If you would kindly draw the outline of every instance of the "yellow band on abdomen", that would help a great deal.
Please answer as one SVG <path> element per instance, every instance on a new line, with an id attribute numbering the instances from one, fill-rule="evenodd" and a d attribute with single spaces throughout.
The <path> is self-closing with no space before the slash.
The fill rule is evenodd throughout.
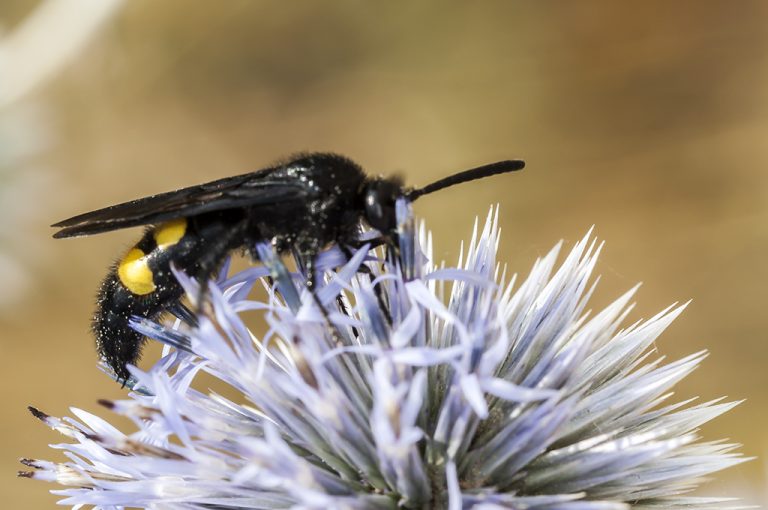
<path id="1" fill-rule="evenodd" d="M 151 268 L 148 266 L 149 255 L 144 253 L 141 249 L 134 247 L 123 258 L 119 263 L 117 271 L 120 282 L 132 293 L 138 295 L 146 295 L 151 293 L 156 289 Z M 164 250 L 178 243 L 186 233 L 187 225 L 187 218 L 179 218 L 165 223 L 153 230 L 152 235 L 157 246 L 154 250 Z"/>
<path id="2" fill-rule="evenodd" d="M 138 295 L 145 295 L 154 291 L 156 287 L 153 280 L 153 275 L 151 270 L 148 265 L 148 261 L 147 257 L 143 251 L 137 248 L 132 248 L 119 263 L 117 272 L 121 283 L 132 293 Z"/>
<path id="3" fill-rule="evenodd" d="M 179 218 L 163 224 L 156 228 L 153 235 L 158 248 L 162 250 L 174 245 L 179 242 L 186 232 L 187 224 L 186 218 Z"/>

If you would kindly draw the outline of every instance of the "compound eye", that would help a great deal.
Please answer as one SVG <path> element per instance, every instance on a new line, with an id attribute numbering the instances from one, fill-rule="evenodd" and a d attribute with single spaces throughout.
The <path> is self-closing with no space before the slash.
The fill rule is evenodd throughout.
<path id="1" fill-rule="evenodd" d="M 367 191 L 365 197 L 365 210 L 367 222 L 374 228 L 378 230 L 383 234 L 388 234 L 394 230 L 396 226 L 395 207 L 395 190 L 383 183 L 379 183 L 379 185 L 370 187 Z"/>

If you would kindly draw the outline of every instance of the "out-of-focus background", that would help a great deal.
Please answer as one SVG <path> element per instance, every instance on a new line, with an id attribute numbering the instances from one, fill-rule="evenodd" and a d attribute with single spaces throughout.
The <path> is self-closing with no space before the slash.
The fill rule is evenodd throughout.
<path id="1" fill-rule="evenodd" d="M 646 318 L 674 301 L 694 301 L 656 345 L 671 360 L 704 348 L 712 354 L 699 371 L 679 385 L 677 397 L 748 399 L 702 431 L 706 439 L 731 438 L 757 459 L 723 473 L 701 493 L 742 497 L 750 504 L 768 503 L 765 454 L 768 448 L 768 4 L 760 1 L 609 2 L 316 2 L 96 0 L 0 1 L 0 402 L 0 478 L 4 508 L 53 509 L 52 485 L 14 478 L 18 456 L 52 458 L 47 444 L 61 439 L 25 412 L 28 403 L 60 416 L 72 405 L 95 411 L 97 398 L 119 398 L 124 392 L 98 371 L 88 327 L 93 295 L 107 265 L 138 237 L 139 231 L 122 231 L 79 240 L 53 241 L 49 223 L 94 208 L 258 168 L 297 150 L 334 150 L 352 157 L 373 173 L 399 173 L 416 186 L 470 166 L 515 156 L 528 161 L 523 173 L 465 185 L 422 199 L 415 209 L 434 231 L 438 255 L 454 262 L 460 240 L 469 237 L 474 217 L 499 202 L 503 232 L 501 255 L 515 271 L 524 272 L 561 237 L 570 246 L 593 225 L 607 244 L 597 270 L 602 276 L 593 307 L 601 307 L 639 281 L 644 281 L 632 319 Z"/>

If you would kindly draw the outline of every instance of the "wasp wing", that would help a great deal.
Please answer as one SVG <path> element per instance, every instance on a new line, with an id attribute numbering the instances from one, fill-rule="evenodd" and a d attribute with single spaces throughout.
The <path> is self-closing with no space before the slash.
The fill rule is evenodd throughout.
<path id="1" fill-rule="evenodd" d="M 256 206 L 267 206 L 297 200 L 304 200 L 310 191 L 306 185 L 275 169 L 267 169 L 256 172 L 222 179 L 199 185 L 138 199 L 82 214 L 51 225 L 62 229 L 54 234 L 53 238 L 63 238 L 90 235 L 130 227 L 159 223 L 181 217 L 186 217 L 213 211 Z"/>

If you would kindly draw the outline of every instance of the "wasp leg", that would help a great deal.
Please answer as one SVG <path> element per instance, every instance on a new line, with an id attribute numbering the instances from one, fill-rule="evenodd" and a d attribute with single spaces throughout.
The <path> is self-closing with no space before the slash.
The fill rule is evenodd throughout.
<path id="1" fill-rule="evenodd" d="M 198 327 L 198 322 L 197 317 L 193 311 L 183 303 L 179 302 L 168 307 L 166 310 L 188 325 L 192 327 Z"/>
<path id="2" fill-rule="evenodd" d="M 336 297 L 336 301 L 338 306 L 340 310 L 345 316 L 350 317 L 350 313 L 342 297 L 341 291 Z M 358 338 L 360 337 L 358 329 L 354 326 L 351 327 L 353 337 Z M 348 260 L 350 255 L 347 255 L 348 250 L 345 250 L 345 248 L 341 248 Z"/>
<path id="3" fill-rule="evenodd" d="M 368 244 L 370 245 L 370 249 L 372 250 L 381 246 L 388 244 L 388 240 L 387 237 L 379 235 L 381 236 L 376 237 L 366 240 L 358 240 L 346 241 L 343 243 L 339 240 L 339 245 L 345 252 L 348 252 L 350 248 L 357 250 Z"/>
<path id="4" fill-rule="evenodd" d="M 301 256 L 302 260 L 302 264 L 305 268 L 307 273 L 306 286 L 313 298 L 316 304 L 320 309 L 326 322 L 331 325 L 328 312 L 319 299 L 316 293 L 317 281 L 317 277 L 315 265 L 315 259 L 318 253 L 312 252 Z"/>
<path id="5" fill-rule="evenodd" d="M 197 262 L 194 274 L 198 282 L 198 291 L 193 304 L 196 313 L 202 312 L 210 281 L 219 269 L 227 255 L 233 250 L 243 237 L 247 226 L 247 221 L 241 221 L 233 228 L 229 230 L 216 239 Z"/>
<path id="6" fill-rule="evenodd" d="M 358 267 L 358 272 L 367 275 L 372 287 L 380 309 L 386 321 L 390 327 L 393 325 L 393 320 L 380 285 L 374 285 L 375 276 L 369 267 L 363 263 Z M 339 244 L 340 248 L 347 258 L 348 260 L 352 258 L 353 254 L 349 245 Z M 384 238 L 375 238 L 379 240 Z M 385 244 L 383 240 L 381 244 Z"/>
<path id="7" fill-rule="evenodd" d="M 307 275 L 306 286 L 312 296 L 313 300 L 320 310 L 325 322 L 330 328 L 334 341 L 336 345 L 343 345 L 344 343 L 338 327 L 331 321 L 329 312 L 320 300 L 316 292 L 317 286 L 317 278 L 315 261 L 319 250 L 313 248 L 306 250 L 299 250 L 295 251 L 299 264 L 304 267 Z"/>

